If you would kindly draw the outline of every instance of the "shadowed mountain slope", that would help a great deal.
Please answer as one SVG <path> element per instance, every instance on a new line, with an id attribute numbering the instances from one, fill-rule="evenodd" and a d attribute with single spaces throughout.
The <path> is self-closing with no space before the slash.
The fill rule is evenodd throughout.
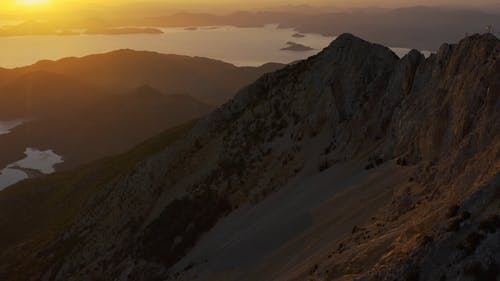
<path id="1" fill-rule="evenodd" d="M 112 95 L 67 76 L 45 72 L 32 72 L 21 77 L 4 87 L 0 96 L 0 110 L 4 119 L 27 118 L 27 122 L 6 135 L 0 136 L 0 163 L 1 167 L 20 159 L 27 147 L 35 147 L 39 149 L 51 149 L 64 156 L 64 163 L 58 165 L 57 169 L 68 169 L 104 157 L 120 153 L 174 125 L 178 125 L 208 113 L 212 107 L 186 95 L 166 95 L 148 86 L 143 86 L 124 94 Z"/>
<path id="2" fill-rule="evenodd" d="M 20 236 L 24 229 L 16 223 L 32 218 L 37 213 L 0 204 L 0 214 L 16 213 L 16 220 L 1 215 L 0 226 L 11 233 L 1 241 L 0 277 L 4 280 L 264 280 L 446 280 L 497 276 L 499 246 L 500 100 L 500 41 L 492 35 L 475 35 L 465 38 L 457 45 L 444 44 L 437 53 L 427 59 L 417 50 L 400 59 L 386 47 L 370 43 L 349 34 L 343 34 L 318 55 L 265 76 L 239 92 L 235 98 L 198 122 L 185 134 L 143 158 L 135 158 L 131 170 L 103 179 L 97 192 L 87 181 L 75 179 L 76 191 L 89 190 L 74 214 L 59 226 L 60 218 L 29 230 L 44 236 Z M 41 180 L 23 183 L 0 192 L 0 200 L 10 197 L 33 206 L 40 206 L 31 196 L 31 190 L 44 189 L 56 207 L 63 202 L 55 183 L 59 174 Z M 118 162 L 95 174 L 108 174 Z"/>

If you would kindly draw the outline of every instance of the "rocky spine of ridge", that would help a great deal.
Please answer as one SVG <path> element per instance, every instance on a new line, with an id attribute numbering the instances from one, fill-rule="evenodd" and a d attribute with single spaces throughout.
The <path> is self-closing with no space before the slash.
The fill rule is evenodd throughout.
<path id="1" fill-rule="evenodd" d="M 381 209 L 383 227 L 366 225 L 361 232 L 355 231 L 305 274 L 313 280 L 359 279 L 364 280 L 394 280 L 403 275 L 408 280 L 422 280 L 451 272 L 451 268 L 470 262 L 473 253 L 463 258 L 459 252 L 450 266 L 437 264 L 423 268 L 442 255 L 445 241 L 464 239 L 467 248 L 467 234 L 460 226 L 467 222 L 478 228 L 498 203 L 498 183 L 500 143 L 500 41 L 492 35 L 475 35 L 464 39 L 457 45 L 444 45 L 428 59 L 415 50 L 400 60 L 389 48 L 367 42 L 345 33 L 318 55 L 263 77 L 240 92 L 234 99 L 199 122 L 188 135 L 163 151 L 139 164 L 132 173 L 114 180 L 88 202 L 85 211 L 38 255 L 45 258 L 32 280 L 83 280 L 90 277 L 96 280 L 151 280 L 182 277 L 182 273 L 169 271 L 218 220 L 242 206 L 259 202 L 286 184 L 324 172 L 339 163 L 350 161 L 358 162 L 359 169 L 374 169 L 386 162 L 412 167 L 415 171 L 408 190 L 395 190 L 392 203 Z M 498 262 L 498 253 L 485 250 L 479 268 L 487 270 L 488 262 Z M 461 218 L 458 232 L 448 232 L 444 227 L 466 212 L 473 218 Z M 495 234 L 478 232 L 483 238 L 472 241 L 475 251 L 483 241 L 490 244 Z M 370 241 L 378 238 L 387 242 L 388 247 L 375 250 Z M 446 215 L 448 208 L 456 208 L 458 214 Z M 465 274 L 461 268 L 456 275 Z"/>

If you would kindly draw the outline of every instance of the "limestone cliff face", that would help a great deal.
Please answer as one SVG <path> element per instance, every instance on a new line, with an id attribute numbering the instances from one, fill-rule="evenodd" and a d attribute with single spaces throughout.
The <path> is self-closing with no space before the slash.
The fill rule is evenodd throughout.
<path id="1" fill-rule="evenodd" d="M 191 279 L 188 271 L 196 271 L 196 264 L 177 270 L 183 259 L 197 244 L 204 233 L 218 230 L 214 228 L 224 216 L 234 216 L 242 206 L 256 206 L 284 187 L 327 173 L 344 163 L 352 163 L 355 170 L 376 170 L 385 165 L 411 172 L 411 180 L 403 186 L 394 186 L 388 202 L 377 209 L 377 221 L 367 221 L 352 231 L 332 238 L 338 244 L 328 255 L 310 255 L 311 269 L 272 277 L 281 280 L 310 278 L 314 280 L 400 280 L 398 276 L 406 276 L 410 280 L 436 280 L 448 272 L 448 277 L 464 274 L 461 269 L 451 275 L 445 261 L 442 266 L 434 263 L 452 243 L 470 235 L 466 222 L 481 236 L 472 253 L 462 255 L 459 249 L 454 260 L 446 260 L 456 267 L 473 261 L 476 249 L 484 258 L 478 261 L 482 269 L 493 263 L 498 264 L 498 232 L 482 233 L 478 226 L 498 210 L 500 157 L 500 41 L 492 35 L 475 35 L 464 39 L 457 45 L 443 45 L 437 53 L 428 58 L 414 50 L 401 60 L 387 48 L 367 42 L 345 33 L 316 56 L 267 75 L 241 91 L 234 99 L 197 123 L 189 133 L 160 153 L 146 159 L 135 167 L 133 172 L 115 179 L 91 199 L 76 220 L 40 253 L 49 265 L 42 266 L 33 280 L 139 280 Z M 455 206 L 459 212 L 467 212 L 472 219 L 463 218 L 456 233 L 445 230 L 459 215 L 442 216 Z M 206 275 L 201 271 L 196 275 L 199 280 L 225 280 Z"/>

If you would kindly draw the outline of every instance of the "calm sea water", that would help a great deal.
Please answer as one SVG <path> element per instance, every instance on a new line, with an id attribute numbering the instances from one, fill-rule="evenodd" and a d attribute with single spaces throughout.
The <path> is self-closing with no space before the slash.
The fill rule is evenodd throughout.
<path id="1" fill-rule="evenodd" d="M 11 130 L 23 124 L 24 122 L 24 120 L 20 119 L 15 119 L 17 120 L 1 121 L 0 119 L 0 135 L 4 135 L 10 133 Z"/>
<path id="2" fill-rule="evenodd" d="M 23 159 L 9 165 L 5 168 L 0 171 L 0 190 L 4 189 L 29 177 L 29 175 L 22 169 L 28 169 L 32 170 L 37 171 L 43 174 L 50 174 L 55 172 L 54 165 L 64 162 L 62 157 L 56 154 L 54 151 L 50 150 L 43 151 L 36 149 L 31 148 L 27 148 L 25 152 L 26 157 Z"/>
<path id="3" fill-rule="evenodd" d="M 107 52 L 125 48 L 193 56 L 199 56 L 218 59 L 238 65 L 256 66 L 269 62 L 287 63 L 306 58 L 316 53 L 327 46 L 335 38 L 312 34 L 308 34 L 303 38 L 293 38 L 294 30 L 290 29 L 280 29 L 275 25 L 268 25 L 263 27 L 251 28 L 224 27 L 200 28 L 193 30 L 187 30 L 183 28 L 162 28 L 164 34 L 103 35 L 48 36 L 0 37 L 0 66 L 9 68 L 27 65 L 43 59 L 57 59 L 74 56 L 78 57 L 91 54 Z M 303 52 L 285 51 L 281 50 L 289 40 L 298 43 L 314 48 L 316 50 Z M 404 49 L 396 50 L 399 56 L 409 51 Z"/>

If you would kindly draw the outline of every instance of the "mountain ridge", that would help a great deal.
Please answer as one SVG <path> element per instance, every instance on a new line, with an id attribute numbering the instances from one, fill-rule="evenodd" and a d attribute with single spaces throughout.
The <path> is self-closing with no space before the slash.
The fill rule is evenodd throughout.
<path id="1" fill-rule="evenodd" d="M 186 91 L 197 99 L 217 106 L 231 98 L 233 93 L 250 81 L 255 80 L 263 73 L 281 68 L 283 64 L 273 63 L 267 63 L 258 67 L 239 67 L 223 61 L 201 57 L 158 53 L 150 51 L 138 51 L 130 49 L 122 49 L 101 54 L 97 54 L 80 57 L 65 58 L 57 60 L 44 60 L 29 66 L 10 69 L 5 69 L 5 73 L 9 74 L 15 77 L 27 72 L 38 71 L 43 71 L 70 76 L 101 89 L 118 94 L 124 92 L 129 91 L 146 83 L 166 93 L 175 94 Z M 229 77 L 224 85 L 218 85 L 216 81 Z M 189 89 L 190 84 L 202 85 L 202 87 Z"/>
<path id="2" fill-rule="evenodd" d="M 33 252 L 43 257 L 28 277 L 45 280 L 82 280 L 87 277 L 116 280 L 272 280 L 426 280 L 439 280 L 443 274 L 451 279 L 470 274 L 469 263 L 479 264 L 479 272 L 500 261 L 488 249 L 498 249 L 497 215 L 500 162 L 500 100 L 500 41 L 492 35 L 473 35 L 454 45 L 443 44 L 436 54 L 427 59 L 416 50 L 401 59 L 387 48 L 345 33 L 316 56 L 264 76 L 240 91 L 235 98 L 195 124 L 186 134 L 134 165 L 133 171 L 116 177 L 91 196 L 68 225 Z M 16 265 L 7 252 L 0 259 L 9 263 L 0 272 L 8 280 L 16 280 L 12 272 L 23 272 L 25 265 Z M 453 255 L 443 256 L 446 251 L 453 251 Z"/>

